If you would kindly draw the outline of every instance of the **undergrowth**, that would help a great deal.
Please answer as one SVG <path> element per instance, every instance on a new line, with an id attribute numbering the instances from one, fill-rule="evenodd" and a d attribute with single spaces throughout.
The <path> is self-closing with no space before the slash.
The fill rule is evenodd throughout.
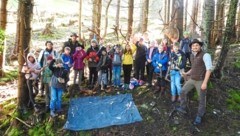
<path id="1" fill-rule="evenodd" d="M 228 109 L 238 112 L 239 112 L 240 108 L 240 90 L 238 90 L 230 89 L 229 92 L 229 96 L 227 100 L 225 101 L 227 101 Z"/>

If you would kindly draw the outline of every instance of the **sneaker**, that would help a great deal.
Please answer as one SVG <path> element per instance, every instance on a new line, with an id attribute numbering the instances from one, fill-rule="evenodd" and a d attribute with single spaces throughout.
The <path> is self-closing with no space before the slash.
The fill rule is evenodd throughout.
<path id="1" fill-rule="evenodd" d="M 186 111 L 186 110 L 181 107 L 177 107 L 176 110 L 181 113 L 184 114 L 188 113 Z"/>
<path id="2" fill-rule="evenodd" d="M 52 118 L 53 116 L 53 118 L 57 116 L 58 115 L 53 112 L 55 111 L 51 111 L 50 114 Z"/>
<path id="3" fill-rule="evenodd" d="M 196 120 L 192 123 L 195 125 L 197 125 L 201 124 L 202 118 L 199 116 L 198 116 L 194 119 Z"/>
<path id="4" fill-rule="evenodd" d="M 176 96 L 172 96 L 171 99 L 172 102 L 175 102 L 176 100 Z"/>

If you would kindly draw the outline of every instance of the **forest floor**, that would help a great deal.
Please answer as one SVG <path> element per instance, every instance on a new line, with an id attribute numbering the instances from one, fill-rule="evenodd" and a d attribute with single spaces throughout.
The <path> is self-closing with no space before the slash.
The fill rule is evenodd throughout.
<path id="1" fill-rule="evenodd" d="M 64 93 L 63 100 L 63 110 L 64 112 L 55 118 L 50 118 L 49 113 L 41 112 L 37 114 L 30 108 L 19 118 L 25 122 L 18 122 L 16 118 L 12 119 L 16 116 L 16 107 L 17 99 L 11 99 L 0 104 L 0 135 L 28 135 L 32 136 L 39 135 L 86 136 L 145 136 L 154 136 L 159 135 L 170 136 L 179 135 L 183 136 L 190 135 L 204 136 L 209 135 L 216 135 L 223 136 L 227 135 L 234 136 L 240 135 L 240 72 L 239 68 L 236 68 L 237 62 L 231 65 L 227 65 L 224 72 L 224 76 L 221 80 L 217 79 L 212 76 L 208 85 L 207 102 L 207 111 L 204 117 L 201 125 L 195 127 L 192 123 L 196 114 L 198 105 L 197 98 L 197 93 L 193 90 L 189 96 L 188 113 L 184 115 L 174 111 L 175 106 L 179 105 L 179 103 L 172 104 L 170 98 L 170 91 L 168 86 L 165 95 L 155 94 L 152 89 L 147 88 L 145 85 L 139 87 L 133 90 L 123 91 L 116 91 L 110 88 L 110 92 L 101 92 L 93 96 L 99 96 L 116 95 L 119 93 L 131 93 L 134 101 L 144 121 L 125 125 L 112 126 L 104 128 L 85 131 L 74 131 L 64 130 L 63 127 L 67 119 L 67 113 L 70 99 L 69 97 L 69 93 Z M 87 89 L 87 83 L 84 83 L 83 91 L 81 92 L 77 90 L 75 97 L 84 97 L 93 95 L 90 90 Z M 238 46 L 229 51 L 232 53 L 235 52 L 235 53 L 228 56 L 227 62 L 232 63 L 232 56 L 236 57 L 236 48 L 240 48 Z M 44 98 L 39 96 L 36 99 L 43 111 L 44 108 Z M 8 92 L 12 89 L 16 89 L 13 85 L 5 89 L 8 90 L 4 92 Z M 30 129 L 26 124 L 32 125 Z M 69 91 L 74 88 L 69 87 Z M 11 82 L 6 85 L 9 86 Z M 14 126 L 12 122 L 16 123 Z"/>
<path id="2" fill-rule="evenodd" d="M 231 49 L 227 59 L 227 63 L 223 72 L 225 76 L 221 79 L 215 79 L 213 75 L 208 85 L 207 102 L 207 111 L 204 117 L 201 125 L 197 126 L 191 125 L 194 119 L 197 111 L 198 104 L 196 91 L 193 91 L 189 97 L 188 113 L 185 116 L 177 112 L 173 112 L 175 106 L 179 105 L 179 102 L 172 105 L 169 86 L 164 96 L 153 93 L 153 90 L 148 88 L 144 85 L 133 90 L 125 91 L 115 91 L 113 90 L 107 93 L 103 92 L 94 95 L 94 96 L 117 95 L 118 92 L 123 93 L 131 93 L 134 101 L 144 121 L 125 125 L 113 126 L 85 131 L 72 131 L 64 130 L 63 127 L 67 119 L 67 113 L 70 99 L 68 93 L 64 93 L 63 98 L 63 106 L 64 112 L 55 118 L 51 118 L 48 113 L 41 112 L 41 114 L 35 114 L 31 108 L 28 109 L 26 113 L 19 115 L 16 111 L 17 82 L 16 78 L 4 83 L 0 85 L 0 135 L 18 136 L 23 135 L 37 136 L 41 135 L 52 136 L 58 135 L 65 136 L 162 136 L 186 136 L 190 135 L 205 136 L 215 135 L 224 136 L 228 135 L 233 136 L 240 135 L 240 58 L 239 44 L 238 46 Z M 72 31 L 77 29 L 77 24 L 69 26 L 67 18 L 65 20 L 66 24 L 53 29 L 54 34 L 51 36 L 41 36 L 42 28 L 37 31 L 34 31 L 32 37 L 32 46 L 35 51 L 44 48 L 44 44 L 46 40 L 52 40 L 54 44 L 54 48 L 58 50 L 62 47 L 62 42 L 66 41 Z M 14 44 L 12 40 L 15 37 L 8 37 L 8 42 L 10 42 L 7 51 L 7 56 L 11 56 Z M 37 96 L 37 101 L 42 109 L 44 109 L 44 97 Z M 81 93 L 78 90 L 75 97 L 86 97 L 86 93 Z M 7 59 L 8 65 L 14 65 L 14 62 Z M 16 118 L 18 115 L 23 122 L 21 122 Z M 60 22 L 64 21 L 64 16 Z M 83 84 L 87 87 L 87 82 Z M 17 69 L 15 64 L 15 69 Z"/>

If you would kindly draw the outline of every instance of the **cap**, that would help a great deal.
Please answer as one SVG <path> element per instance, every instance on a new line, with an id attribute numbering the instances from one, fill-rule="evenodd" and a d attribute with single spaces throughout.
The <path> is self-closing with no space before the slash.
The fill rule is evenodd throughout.
<path id="1" fill-rule="evenodd" d="M 74 32 L 72 33 L 71 33 L 70 37 L 78 37 L 78 35 Z"/>
<path id="2" fill-rule="evenodd" d="M 92 39 L 91 42 L 91 43 L 95 43 L 98 44 L 97 40 L 96 39 Z"/>

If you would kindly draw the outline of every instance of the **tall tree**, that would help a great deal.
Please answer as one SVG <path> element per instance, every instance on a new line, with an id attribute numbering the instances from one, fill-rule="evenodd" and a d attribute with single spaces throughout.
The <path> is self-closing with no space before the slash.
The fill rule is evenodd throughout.
<path id="1" fill-rule="evenodd" d="M 25 62 L 25 59 L 28 52 L 29 51 L 32 27 L 31 29 L 31 22 L 33 14 L 33 0 L 19 0 L 18 7 L 18 14 L 17 27 L 19 27 L 17 32 L 18 34 L 17 40 L 18 50 L 18 61 L 19 65 L 18 76 L 18 108 L 20 109 L 25 108 L 28 101 L 28 93 L 26 85 L 26 80 L 24 76 L 21 72 L 21 70 Z"/>
<path id="2" fill-rule="evenodd" d="M 108 21 L 108 10 L 110 5 L 112 1 L 113 0 L 109 0 L 109 3 L 108 1 L 107 6 L 105 12 L 105 30 L 103 36 L 104 37 L 105 37 L 107 33 Z"/>
<path id="3" fill-rule="evenodd" d="M 191 15 L 191 19 L 192 19 L 190 23 L 190 31 L 193 35 L 195 33 L 197 24 L 196 25 L 197 21 L 198 13 L 199 9 L 198 11 L 199 7 L 199 0 L 193 0 L 192 7 Z"/>
<path id="4" fill-rule="evenodd" d="M 8 0 L 1 0 L 0 6 L 1 4 L 0 11 L 0 27 L 1 35 L 4 36 L 0 38 L 4 38 L 4 39 L 1 39 L 0 48 L 0 77 L 3 76 L 3 68 L 4 56 L 3 51 L 4 53 L 4 47 L 5 33 L 4 32 L 6 28 L 7 20 L 7 4 Z"/>
<path id="5" fill-rule="evenodd" d="M 82 0 L 79 0 L 79 39 L 83 38 L 82 37 Z"/>
<path id="6" fill-rule="evenodd" d="M 232 36 L 234 35 L 235 31 L 234 31 L 236 16 L 238 0 L 231 0 L 230 3 L 229 11 L 227 17 L 226 27 L 225 31 L 223 35 L 222 43 L 222 47 L 220 55 L 215 68 L 214 73 L 217 78 L 221 78 L 221 72 L 224 65 L 225 60 L 227 56 L 227 54 L 229 50 L 230 45 L 233 41 L 233 37 Z"/>
<path id="7" fill-rule="evenodd" d="M 240 7 L 238 6 L 237 20 L 237 24 L 236 35 L 236 41 L 240 41 Z"/>
<path id="8" fill-rule="evenodd" d="M 139 20 L 143 22 L 141 22 L 142 26 L 141 24 L 141 29 L 142 33 L 146 32 L 147 31 L 148 19 L 149 5 L 149 0 L 143 0 L 142 7 L 142 11 L 143 15 L 142 16 L 142 20 Z"/>
<path id="9" fill-rule="evenodd" d="M 102 0 L 93 0 L 93 6 L 92 15 L 93 13 L 92 18 L 92 30 L 99 36 L 97 37 L 98 39 L 101 34 L 100 33 L 101 27 L 100 29 L 101 25 L 101 18 L 102 4 Z"/>
<path id="10" fill-rule="evenodd" d="M 132 34 L 133 19 L 133 14 L 134 4 L 134 0 L 129 0 L 128 3 L 128 26 L 127 39 L 129 40 Z"/>
<path id="11" fill-rule="evenodd" d="M 203 35 L 203 40 L 206 44 L 204 48 L 207 49 L 208 49 L 210 41 L 212 26 L 213 28 L 214 13 L 215 1 L 213 0 L 205 0 L 203 4 L 203 8 L 202 23 L 203 30 L 202 37 Z"/>
<path id="12" fill-rule="evenodd" d="M 119 24 L 120 14 L 120 8 L 121 2 L 120 4 L 121 0 L 118 0 L 117 2 L 117 6 L 116 19 L 115 25 L 116 29 L 115 31 L 117 38 L 117 42 L 119 39 L 118 32 L 119 28 Z"/>
<path id="13" fill-rule="evenodd" d="M 0 17 L 0 29 L 5 30 L 6 29 L 7 19 L 7 7 L 6 9 L 8 1 L 9 0 L 1 0 L 0 6 L 1 4 L 0 14 L 1 12 Z"/>
<path id="14" fill-rule="evenodd" d="M 225 0 L 217 0 L 216 11 L 216 16 L 214 24 L 213 34 L 213 38 L 210 39 L 212 39 L 211 41 L 211 45 L 215 45 L 217 43 L 215 42 L 220 43 L 221 43 L 222 32 L 224 25 L 224 8 Z"/>

